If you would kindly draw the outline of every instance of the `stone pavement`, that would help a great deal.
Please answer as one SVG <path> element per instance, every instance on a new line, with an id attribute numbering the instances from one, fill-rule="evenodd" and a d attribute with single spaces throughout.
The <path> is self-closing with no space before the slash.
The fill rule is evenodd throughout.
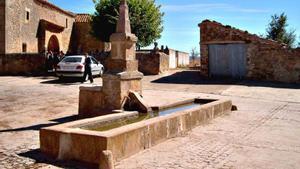
<path id="1" fill-rule="evenodd" d="M 153 105 L 162 105 L 177 101 L 195 97 L 230 98 L 239 110 L 218 118 L 206 125 L 198 127 L 184 137 L 174 138 L 117 163 L 116 168 L 243 168 L 298 168 L 300 164 L 300 96 L 299 86 L 293 86 L 244 83 L 229 83 L 217 84 L 206 82 L 193 84 L 157 83 L 152 82 L 165 76 L 146 76 L 143 81 L 145 88 L 143 92 L 146 101 Z M 61 83 L 52 78 L 0 77 L 0 168 L 92 168 L 75 162 L 62 162 L 50 159 L 39 152 L 39 137 L 38 132 L 41 127 L 48 126 L 75 120 L 78 107 L 78 88 L 81 83 L 73 82 Z M 101 79 L 97 78 L 96 83 L 101 85 Z"/>
<path id="2" fill-rule="evenodd" d="M 185 137 L 175 138 L 154 147 L 129 158 L 118 163 L 117 168 L 145 168 L 149 169 L 153 168 L 185 168 L 183 169 L 213 168 L 296 168 L 300 165 L 300 105 L 299 103 L 277 102 L 270 100 L 234 97 L 229 97 L 233 99 L 233 103 L 238 106 L 239 110 L 218 118 L 206 125 L 196 128 Z"/>

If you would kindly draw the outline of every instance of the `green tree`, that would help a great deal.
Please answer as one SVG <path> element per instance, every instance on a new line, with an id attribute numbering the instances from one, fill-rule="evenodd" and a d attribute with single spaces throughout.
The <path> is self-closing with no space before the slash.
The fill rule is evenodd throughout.
<path id="1" fill-rule="evenodd" d="M 138 37 L 137 48 L 148 46 L 155 41 L 160 38 L 163 30 L 163 17 L 164 13 L 160 12 L 161 5 L 155 5 L 155 0 L 127 0 L 128 5 L 129 9 L 129 17 L 130 17 L 132 33 L 134 33 Z M 109 42 L 110 35 L 115 32 L 116 28 L 116 24 L 118 19 L 119 13 L 118 9 L 119 9 L 120 0 L 93 0 L 95 4 L 96 11 L 93 16 L 92 27 L 92 34 L 97 38 L 105 42 Z"/>
<path id="2" fill-rule="evenodd" d="M 295 43 L 296 39 L 296 37 L 295 30 L 287 30 L 288 25 L 287 23 L 288 19 L 286 14 L 285 16 L 285 13 L 283 13 L 279 15 L 276 14 L 272 16 L 271 17 L 271 22 L 270 22 L 266 31 L 267 31 L 267 38 L 275 40 L 286 44 L 290 47 L 293 47 Z"/>

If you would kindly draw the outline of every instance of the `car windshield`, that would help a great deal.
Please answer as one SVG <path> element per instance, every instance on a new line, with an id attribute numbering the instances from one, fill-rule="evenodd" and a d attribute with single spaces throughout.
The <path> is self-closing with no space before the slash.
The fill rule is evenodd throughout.
<path id="1" fill-rule="evenodd" d="M 75 63 L 79 62 L 80 63 L 82 59 L 83 58 L 77 57 L 66 57 L 66 58 L 62 60 L 62 62 L 69 63 Z"/>

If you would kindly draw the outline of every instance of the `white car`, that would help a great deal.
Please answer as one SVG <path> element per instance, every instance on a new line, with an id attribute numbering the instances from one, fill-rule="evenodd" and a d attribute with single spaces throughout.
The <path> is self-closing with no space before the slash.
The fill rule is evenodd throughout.
<path id="1" fill-rule="evenodd" d="M 67 56 L 60 61 L 56 67 L 56 74 L 59 78 L 68 77 L 83 77 L 85 68 L 84 64 L 85 60 L 85 56 L 83 55 L 79 55 L 77 56 Z M 92 61 L 92 66 L 91 64 L 92 70 L 92 75 L 95 76 L 102 76 L 102 75 L 104 71 L 104 66 L 100 63 L 94 58 L 90 56 Z"/>

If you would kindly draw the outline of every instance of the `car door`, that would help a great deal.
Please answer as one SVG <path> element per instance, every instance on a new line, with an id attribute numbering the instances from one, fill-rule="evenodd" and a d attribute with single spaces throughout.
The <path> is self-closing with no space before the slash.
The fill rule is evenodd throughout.
<path id="1" fill-rule="evenodd" d="M 92 64 L 92 73 L 93 75 L 97 75 L 100 74 L 101 67 L 98 65 L 100 65 L 96 59 L 92 57 L 91 56 Z"/>

